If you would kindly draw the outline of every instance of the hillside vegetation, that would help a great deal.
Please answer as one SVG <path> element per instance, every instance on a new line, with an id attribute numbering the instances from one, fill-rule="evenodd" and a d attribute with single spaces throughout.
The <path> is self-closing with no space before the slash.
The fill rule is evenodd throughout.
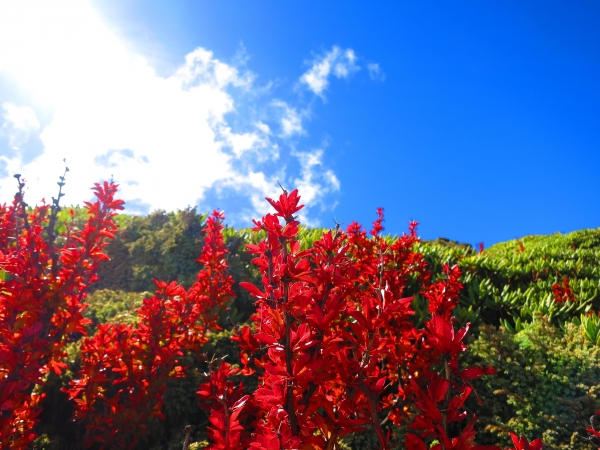
<path id="1" fill-rule="evenodd" d="M 600 232 L 599 228 L 545 236 L 530 236 L 494 245 L 480 253 L 468 245 L 441 238 L 416 244 L 418 251 L 423 254 L 435 277 L 441 275 L 444 263 L 461 267 L 463 288 L 460 295 L 460 305 L 453 312 L 460 325 L 471 323 L 468 351 L 461 361 L 466 366 L 494 366 L 498 374 L 474 381 L 480 403 L 474 398 L 466 406 L 477 415 L 478 444 L 509 445 L 508 431 L 542 439 L 548 448 L 573 449 L 593 449 L 585 430 L 594 411 L 600 410 L 600 356 Z M 203 228 L 207 216 L 190 209 L 169 213 L 159 211 L 144 217 L 124 215 L 116 216 L 120 231 L 105 249 L 111 260 L 102 262 L 99 268 L 99 281 L 93 285 L 85 314 L 91 321 L 89 335 L 102 323 L 134 323 L 137 319 L 136 310 L 155 289 L 154 276 L 189 287 L 202 267 L 197 259 L 204 241 Z M 229 339 L 233 329 L 247 322 L 254 311 L 254 303 L 247 291 L 239 287 L 239 282 L 248 281 L 258 284 L 261 280 L 244 246 L 259 239 L 249 230 L 226 227 L 224 231 L 230 272 L 235 281 L 233 289 L 236 295 L 227 313 L 217 318 L 223 332 L 210 336 L 206 358 L 224 358 L 234 364 L 238 362 L 236 344 Z M 164 406 L 170 421 L 155 423 L 150 442 L 158 448 L 181 448 L 183 424 L 193 424 L 200 430 L 207 421 L 206 413 L 198 405 L 196 391 L 202 376 L 202 365 L 186 378 L 169 380 Z M 71 426 L 58 415 L 42 418 L 36 448 L 68 448 Z M 45 388 L 47 402 L 58 404 L 66 400 L 60 388 L 66 386 L 80 364 L 77 346 L 73 345 L 70 351 L 69 371 L 61 377 L 52 376 Z M 356 449 L 369 448 L 376 443 L 376 438 L 365 431 L 344 439 L 344 446 Z M 413 296 L 414 320 L 422 324 L 427 318 L 426 301 L 415 292 L 406 292 Z M 300 238 L 305 249 L 320 237 L 324 230 L 301 228 Z M 197 443 L 207 439 L 203 431 L 196 431 L 192 437 Z M 73 220 L 84 220 L 80 209 Z M 247 378 L 244 382 L 249 386 L 253 381 Z"/>
<path id="2" fill-rule="evenodd" d="M 465 358 L 468 365 L 492 365 L 498 370 L 498 375 L 478 380 L 475 385 L 484 406 L 470 405 L 478 414 L 479 442 L 509 445 L 507 432 L 512 429 L 523 435 L 540 436 L 550 448 L 594 448 L 585 437 L 590 415 L 600 408 L 600 363 L 598 359 L 600 334 L 600 228 L 543 236 L 529 236 L 494 245 L 478 253 L 471 246 L 443 239 L 416 244 L 435 273 L 440 273 L 443 264 L 458 264 L 462 271 L 463 289 L 455 316 L 461 324 L 472 323 L 469 351 Z M 191 209 L 171 213 L 157 212 L 144 217 L 122 215 L 118 217 L 120 231 L 106 249 L 112 260 L 101 264 L 99 282 L 88 299 L 90 306 L 86 313 L 96 324 L 106 322 L 129 323 L 135 316 L 132 312 L 154 288 L 152 278 L 158 273 L 185 286 L 191 284 L 201 264 L 194 262 L 203 243 L 202 222 L 207 217 Z M 229 252 L 228 261 L 235 282 L 236 298 L 227 317 L 219 318 L 225 330 L 247 321 L 253 310 L 253 303 L 246 291 L 237 286 L 240 281 L 257 281 L 258 274 L 251 264 L 251 257 L 245 251 L 245 244 L 257 238 L 247 229 L 225 228 L 225 236 Z M 230 357 L 236 354 L 231 342 L 217 334 L 212 347 L 217 355 Z M 186 421 L 196 416 L 201 421 L 203 413 L 193 403 L 193 390 L 187 400 L 177 399 L 178 405 L 170 404 L 171 408 L 187 406 Z M 301 237 L 306 247 L 323 233 L 321 229 L 301 229 Z M 425 318 L 424 300 L 417 295 L 413 301 L 417 322 Z M 363 436 L 354 443 L 358 449 L 368 437 Z"/>

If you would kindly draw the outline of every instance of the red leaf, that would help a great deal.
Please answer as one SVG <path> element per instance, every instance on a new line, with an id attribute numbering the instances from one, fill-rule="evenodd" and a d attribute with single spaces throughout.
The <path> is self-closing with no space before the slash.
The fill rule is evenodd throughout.
<path id="1" fill-rule="evenodd" d="M 253 284 L 249 282 L 240 282 L 239 285 L 251 293 L 251 295 L 257 298 L 265 298 L 265 294 Z"/>

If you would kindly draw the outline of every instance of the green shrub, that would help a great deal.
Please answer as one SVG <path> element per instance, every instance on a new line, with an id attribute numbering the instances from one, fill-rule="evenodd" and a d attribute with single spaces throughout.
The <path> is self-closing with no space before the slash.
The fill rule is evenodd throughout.
<path id="1" fill-rule="evenodd" d="M 137 316 L 135 312 L 142 304 L 144 298 L 149 298 L 152 294 L 148 292 L 137 293 L 133 292 L 115 291 L 107 289 L 103 289 L 92 292 L 86 299 L 86 303 L 90 306 L 84 311 L 84 316 L 92 320 L 92 330 L 89 334 L 93 334 L 93 330 L 98 324 L 107 323 L 120 323 L 129 324 L 137 322 Z"/>
<path id="2" fill-rule="evenodd" d="M 111 259 L 100 264 L 98 273 L 99 281 L 94 285 L 94 289 L 106 289 L 139 292 L 156 290 L 152 278 L 159 278 L 165 281 L 176 281 L 187 288 L 194 282 L 201 265 L 196 262 L 202 248 L 203 238 L 202 228 L 206 215 L 199 215 L 193 207 L 173 212 L 156 211 L 144 217 L 120 215 L 116 217 L 120 227 L 115 239 L 106 247 L 106 252 Z"/>
<path id="3" fill-rule="evenodd" d="M 520 332 L 512 334 L 503 329 L 485 325 L 480 328 L 479 336 L 471 341 L 464 359 L 467 365 L 495 366 L 498 375 L 486 377 L 474 383 L 483 405 L 470 405 L 478 414 L 478 444 L 509 444 L 508 435 L 509 430 L 531 438 L 541 437 L 547 448 L 566 449 L 591 449 L 595 447 L 585 440 L 590 416 L 600 408 L 600 349 L 585 339 L 580 328 L 570 324 L 564 331 L 553 326 L 539 314 L 531 324 L 525 324 Z"/>
<path id="4" fill-rule="evenodd" d="M 462 268 L 464 289 L 460 297 L 461 306 L 473 312 L 467 315 L 458 310 L 459 320 L 477 321 L 498 326 L 502 324 L 511 329 L 518 323 L 530 322 L 536 314 L 544 314 L 555 326 L 574 319 L 588 312 L 600 310 L 600 228 L 581 230 L 566 234 L 556 234 L 544 236 L 528 236 L 491 246 L 482 253 L 476 253 L 470 247 L 444 239 L 419 243 L 418 247 L 435 273 L 439 273 L 443 264 L 457 264 Z M 561 284 L 566 277 L 577 301 L 560 303 L 555 300 L 552 287 L 556 283 Z"/>

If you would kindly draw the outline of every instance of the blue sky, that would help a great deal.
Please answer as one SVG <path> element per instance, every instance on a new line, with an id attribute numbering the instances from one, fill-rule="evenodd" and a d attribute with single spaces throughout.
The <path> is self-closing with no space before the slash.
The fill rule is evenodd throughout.
<path id="1" fill-rule="evenodd" d="M 0 201 L 7 201 L 14 192 L 13 173 L 23 173 L 29 182 L 29 202 L 52 196 L 65 156 L 69 167 L 66 203 L 77 203 L 88 198 L 91 183 L 113 176 L 120 184 L 130 212 L 143 213 L 160 208 L 169 210 L 197 204 L 201 210 L 225 209 L 230 222 L 242 226 L 269 210 L 262 197 L 278 194 L 277 180 L 289 189 L 297 186 L 308 204 L 303 220 L 312 225 L 332 226 L 334 219 L 347 226 L 353 219 L 368 227 L 378 206 L 386 208 L 386 231 L 397 235 L 406 230 L 408 220 L 417 220 L 422 238 L 445 237 L 463 242 L 490 244 L 530 234 L 546 234 L 600 226 L 600 4 L 594 1 L 328 2 L 230 1 L 0 0 Z"/>

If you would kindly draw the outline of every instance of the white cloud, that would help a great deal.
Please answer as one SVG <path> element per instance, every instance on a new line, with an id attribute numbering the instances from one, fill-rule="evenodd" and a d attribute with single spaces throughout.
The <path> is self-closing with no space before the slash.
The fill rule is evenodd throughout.
<path id="1" fill-rule="evenodd" d="M 36 115 L 32 108 L 25 106 L 20 107 L 5 101 L 2 105 L 3 112 L 2 117 L 4 122 L 0 128 L 0 136 L 5 137 L 10 147 L 14 150 L 20 150 L 19 146 L 26 142 L 31 134 L 40 128 L 40 124 Z M 0 160 L 6 157 L 0 156 Z"/>
<path id="2" fill-rule="evenodd" d="M 302 116 L 306 115 L 306 112 L 299 113 L 297 109 L 289 106 L 287 103 L 280 100 L 276 100 L 271 103 L 276 107 L 280 108 L 283 113 L 280 118 L 280 121 L 282 133 L 281 132 L 282 137 L 289 137 L 296 134 L 305 134 L 305 131 L 302 125 Z"/>
<path id="3" fill-rule="evenodd" d="M 379 65 L 380 64 L 374 63 L 369 63 L 367 66 L 370 78 L 375 81 L 384 81 L 385 79 L 385 75 Z"/>
<path id="4" fill-rule="evenodd" d="M 256 128 L 266 135 L 270 135 L 271 134 L 271 130 L 269 126 L 265 123 L 259 121 L 255 123 Z"/>
<path id="5" fill-rule="evenodd" d="M 215 126 L 216 138 L 220 140 L 222 144 L 228 147 L 236 158 L 240 158 L 250 151 L 254 154 L 255 161 L 263 161 L 271 159 L 277 159 L 278 155 L 278 150 L 275 144 L 272 143 L 269 138 L 268 125 L 258 122 L 254 124 L 255 129 L 252 132 L 238 133 L 233 132 L 230 126 L 224 122 Z"/>
<path id="6" fill-rule="evenodd" d="M 70 169 L 67 179 L 65 204 L 78 203 L 90 197 L 89 189 L 93 182 L 112 178 L 121 183 L 121 196 L 133 206 L 171 210 L 201 203 L 209 190 L 233 189 L 250 198 L 250 215 L 264 209 L 264 195 L 278 195 L 277 180 L 290 183 L 297 178 L 305 191 L 300 193 L 318 203 L 329 192 L 339 189 L 339 182 L 320 161 L 308 160 L 300 153 L 288 152 L 287 165 L 279 166 L 280 153 L 285 149 L 278 140 L 304 133 L 301 110 L 275 100 L 276 114 L 267 121 L 259 114 L 244 117 L 241 124 L 231 119 L 243 105 L 244 100 L 265 91 L 255 86 L 254 75 L 217 59 L 209 50 L 199 48 L 185 56 L 185 61 L 168 77 L 159 77 L 145 58 L 133 52 L 110 31 L 87 2 L 75 0 L 0 0 L 0 82 L 6 82 L 6 73 L 35 99 L 35 104 L 21 106 L 5 103 L 2 129 L 39 134 L 44 151 L 31 160 L 25 160 L 21 153 L 1 155 L 5 177 L 0 172 L 0 199 L 5 201 L 15 190 L 14 173 L 22 173 L 27 182 L 30 203 L 55 194 L 57 179 L 64 169 L 63 157 Z M 344 78 L 357 69 L 353 52 L 335 49 L 327 71 Z M 34 110 L 41 107 L 54 113 L 42 128 Z M 302 167 L 294 171 L 289 163 L 293 158 Z M 263 108 L 272 109 L 273 100 L 267 98 Z M 274 127 L 282 132 L 273 134 Z"/>
<path id="7" fill-rule="evenodd" d="M 20 107 L 8 102 L 4 102 L 2 106 L 4 111 L 3 116 L 6 125 L 18 130 L 29 133 L 30 132 L 39 129 L 40 124 L 35 113 L 32 108 L 26 106 Z"/>
<path id="8" fill-rule="evenodd" d="M 271 211 L 271 206 L 265 201 L 265 197 L 275 198 L 280 192 L 277 182 L 286 177 L 283 169 L 276 174 L 268 176 L 263 172 L 249 171 L 234 178 L 227 179 L 220 181 L 217 185 L 217 191 L 222 192 L 227 189 L 231 189 L 238 195 L 245 192 L 249 198 L 250 204 L 236 215 L 227 217 L 250 223 L 252 219 L 263 215 Z"/>
<path id="9" fill-rule="evenodd" d="M 311 68 L 300 77 L 300 83 L 304 84 L 314 93 L 319 96 L 324 97 L 324 92 L 328 87 L 330 75 L 332 75 L 338 78 L 347 78 L 360 69 L 356 62 L 357 58 L 353 49 L 349 49 L 343 50 L 334 45 L 331 50 L 322 57 L 315 59 L 312 63 Z"/>
<path id="10" fill-rule="evenodd" d="M 294 154 L 299 158 L 302 169 L 299 177 L 294 180 L 294 184 L 298 190 L 302 193 L 302 202 L 306 205 L 311 205 L 307 211 L 302 210 L 301 218 L 303 223 L 310 226 L 317 226 L 318 222 L 312 221 L 308 213 L 313 208 L 320 204 L 324 195 L 339 191 L 340 187 L 340 182 L 333 172 L 323 167 L 323 149 L 316 149 L 310 152 L 298 153 Z"/>
<path id="11" fill-rule="evenodd" d="M 250 202 L 248 207 L 234 215 L 228 215 L 229 218 L 233 218 L 243 222 L 250 222 L 252 218 L 263 215 L 272 210 L 270 205 L 264 201 L 265 197 L 277 198 L 281 193 L 280 182 L 287 190 L 298 189 L 301 196 L 301 203 L 305 205 L 299 215 L 302 223 L 309 226 L 317 226 L 321 224 L 312 213 L 315 209 L 319 210 L 332 209 L 326 205 L 327 196 L 339 191 L 341 186 L 339 180 L 332 170 L 326 168 L 323 162 L 323 149 L 314 149 L 310 151 L 297 151 L 291 152 L 301 167 L 297 177 L 290 177 L 286 175 L 287 167 L 282 167 L 277 171 L 269 176 L 262 172 L 249 171 L 234 178 L 221 180 L 217 184 L 217 190 L 222 193 L 229 189 L 238 194 L 247 192 Z"/>

